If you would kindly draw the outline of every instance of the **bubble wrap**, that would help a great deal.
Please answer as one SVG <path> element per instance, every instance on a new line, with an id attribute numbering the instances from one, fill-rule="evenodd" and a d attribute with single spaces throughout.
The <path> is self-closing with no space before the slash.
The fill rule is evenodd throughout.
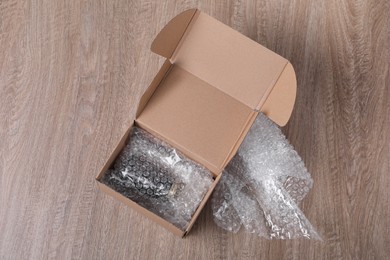
<path id="1" fill-rule="evenodd" d="M 226 230 L 237 233 L 242 224 L 247 231 L 269 239 L 284 239 L 301 238 L 320 239 L 318 234 L 297 206 L 305 196 L 312 186 L 313 182 L 300 157 L 289 143 L 279 128 L 263 114 L 259 114 L 235 156 L 225 169 L 222 177 L 214 192 L 211 200 L 214 220 L 217 225 Z"/>
<path id="2" fill-rule="evenodd" d="M 115 161 L 113 168 L 107 171 L 102 180 L 102 182 L 135 202 L 151 211 L 183 230 L 186 228 L 191 218 L 213 181 L 211 173 L 202 166 L 186 158 L 180 153 L 169 145 L 143 130 L 133 126 L 132 134 L 128 143 Z"/>

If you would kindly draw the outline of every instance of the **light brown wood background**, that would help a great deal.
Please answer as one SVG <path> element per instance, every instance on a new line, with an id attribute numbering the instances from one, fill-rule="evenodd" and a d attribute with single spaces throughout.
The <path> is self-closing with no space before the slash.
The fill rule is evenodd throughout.
<path id="1" fill-rule="evenodd" d="M 0 259 L 295 259 L 390 259 L 390 72 L 390 5 L 388 0 L 327 1 L 283 0 L 245 1 L 80 1 L 32 1 L 0 0 Z M 316 183 L 302 205 L 302 210 L 324 238 L 323 243 L 304 240 L 284 241 L 268 241 L 246 233 L 230 234 L 216 227 L 212 220 L 210 205 L 206 207 L 189 236 L 184 240 L 177 238 L 96 189 L 94 178 L 118 140 L 133 119 L 138 99 L 164 60 L 149 51 L 150 43 L 158 31 L 176 14 L 191 7 L 197 7 L 290 60 L 295 68 L 298 80 L 298 91 L 295 109 L 289 124 L 283 130 L 304 160 Z"/>

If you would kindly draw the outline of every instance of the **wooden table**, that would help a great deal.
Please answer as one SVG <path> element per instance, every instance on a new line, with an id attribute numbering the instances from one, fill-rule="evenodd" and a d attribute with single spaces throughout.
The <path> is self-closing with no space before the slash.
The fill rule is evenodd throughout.
<path id="1" fill-rule="evenodd" d="M 121 1 L 24 1 L 2 0 L 0 7 L 0 259 L 68 259 L 72 258 L 93 259 L 368 259 L 390 259 L 390 72 L 390 6 L 387 0 L 327 1 L 284 1 L 280 0 L 252 1 Z M 115 200 L 98 191 L 94 178 L 121 135 L 134 118 L 137 102 L 164 59 L 150 52 L 149 46 L 156 33 L 176 14 L 191 7 L 197 7 L 290 60 L 297 72 L 298 90 L 296 105 L 290 122 L 283 130 L 305 162 L 316 183 L 300 208 L 323 236 L 324 242 L 302 240 L 286 241 L 268 241 L 244 232 L 233 234 L 221 230 L 213 223 L 210 206 L 206 207 L 189 236 L 182 241 Z"/>

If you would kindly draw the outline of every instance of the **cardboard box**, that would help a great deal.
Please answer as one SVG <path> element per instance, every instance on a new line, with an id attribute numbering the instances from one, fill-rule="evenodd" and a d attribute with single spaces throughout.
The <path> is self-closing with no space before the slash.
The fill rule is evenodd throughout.
<path id="1" fill-rule="evenodd" d="M 282 127 L 286 124 L 292 112 L 296 93 L 296 79 L 292 65 L 285 59 L 211 17 L 195 9 L 191 9 L 180 14 L 171 20 L 156 37 L 151 46 L 152 51 L 167 59 L 140 100 L 134 124 L 162 139 L 191 159 L 203 165 L 214 174 L 214 182 L 200 204 L 186 230 L 181 230 L 163 219 L 113 190 L 99 181 L 115 159 L 126 143 L 132 126 L 125 133 L 96 179 L 101 190 L 116 198 L 177 235 L 184 236 L 191 228 L 221 177 L 221 172 L 235 154 L 260 110 Z"/>

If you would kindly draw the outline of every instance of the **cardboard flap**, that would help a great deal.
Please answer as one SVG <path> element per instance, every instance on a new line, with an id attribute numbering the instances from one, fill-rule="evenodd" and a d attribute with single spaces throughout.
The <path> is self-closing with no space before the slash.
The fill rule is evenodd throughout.
<path id="1" fill-rule="evenodd" d="M 284 69 L 278 80 L 272 90 L 261 109 L 261 111 L 277 124 L 281 126 L 286 125 L 291 115 L 294 106 L 296 95 L 296 85 L 297 85 L 295 73 L 292 65 L 289 62 Z"/>
<path id="2" fill-rule="evenodd" d="M 276 83 L 288 62 L 287 60 L 215 19 L 201 12 L 197 12 L 192 20 L 179 44 L 171 58 L 172 63 L 184 69 L 241 102 L 254 110 L 260 110 L 265 101 Z M 296 87 L 292 85 L 289 87 Z"/>
<path id="3" fill-rule="evenodd" d="M 189 158 L 205 166 L 217 176 L 226 165 L 227 159 L 235 150 L 241 136 L 249 129 L 252 116 L 256 113 L 242 103 L 177 66 L 173 65 L 163 79 L 136 121 L 140 127 L 157 136 L 176 148 Z"/>
<path id="4" fill-rule="evenodd" d="M 174 52 L 178 44 L 196 12 L 197 12 L 197 9 L 190 9 L 181 13 L 175 17 L 161 30 L 152 43 L 151 48 L 153 52 L 162 56 L 166 58 L 170 58 Z"/>
<path id="5" fill-rule="evenodd" d="M 168 58 L 165 63 L 142 98 L 137 113 L 137 125 L 158 136 L 177 148 L 188 157 L 202 164 L 217 175 L 235 153 L 254 119 L 257 112 L 262 111 L 276 123 L 282 126 L 286 124 L 292 112 L 296 91 L 296 78 L 292 66 L 287 60 L 211 17 L 195 9 L 184 12 L 172 19 L 157 36 L 152 45 L 152 51 Z"/>
<path id="6" fill-rule="evenodd" d="M 282 126 L 286 124 L 291 114 L 295 98 L 296 86 L 295 73 L 290 63 L 282 57 L 217 20 L 195 9 L 190 9 L 176 16 L 162 29 L 153 42 L 151 47 L 152 51 L 169 59 L 171 63 L 182 68 L 216 88 L 246 105 L 253 110 L 266 112 L 273 121 Z"/>

